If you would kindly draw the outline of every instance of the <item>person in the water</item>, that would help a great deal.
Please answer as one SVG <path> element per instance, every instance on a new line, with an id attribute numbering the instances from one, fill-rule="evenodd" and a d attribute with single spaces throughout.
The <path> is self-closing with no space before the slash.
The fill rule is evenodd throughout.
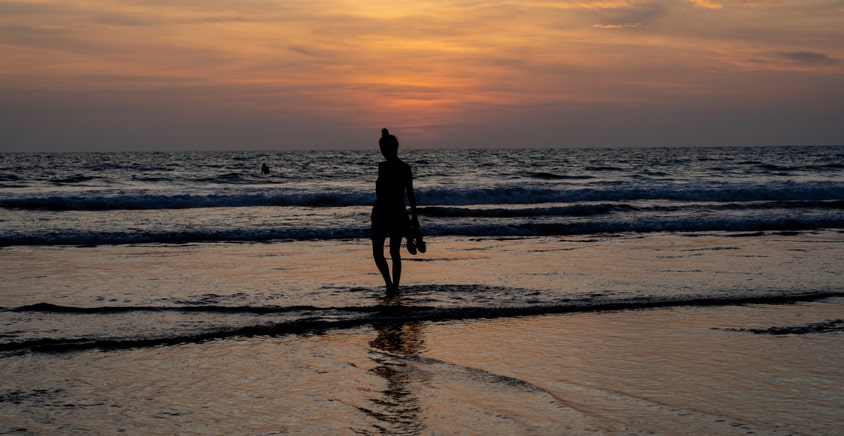
<path id="1" fill-rule="evenodd" d="M 376 185 L 376 200 L 372 210 L 372 244 L 374 260 L 385 282 L 388 293 L 398 293 L 402 270 L 401 255 L 401 240 L 407 235 L 412 223 L 418 228 L 418 218 L 416 208 L 416 199 L 413 187 L 413 178 L 410 166 L 398 158 L 399 141 L 384 127 L 379 143 L 380 151 L 386 160 L 379 163 Z M 392 265 L 392 275 L 387 261 L 384 255 L 384 245 L 388 235 Z M 409 204 L 412 218 L 409 219 L 406 208 L 405 195 Z M 409 240 L 409 245 L 414 243 Z"/>

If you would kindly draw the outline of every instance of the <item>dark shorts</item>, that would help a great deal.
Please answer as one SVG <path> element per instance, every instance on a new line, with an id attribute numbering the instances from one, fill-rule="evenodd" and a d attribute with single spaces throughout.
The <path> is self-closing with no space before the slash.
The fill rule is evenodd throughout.
<path id="1" fill-rule="evenodd" d="M 379 237 L 394 236 L 403 237 L 407 232 L 410 226 L 410 221 L 405 208 L 389 210 L 382 209 L 377 206 L 373 208 L 371 217 L 373 237 Z"/>

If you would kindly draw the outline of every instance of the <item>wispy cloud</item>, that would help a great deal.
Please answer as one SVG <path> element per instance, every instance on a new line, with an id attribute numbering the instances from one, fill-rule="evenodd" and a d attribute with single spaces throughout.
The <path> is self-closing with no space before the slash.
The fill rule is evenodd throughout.
<path id="1" fill-rule="evenodd" d="M 773 56 L 801 65 L 816 66 L 823 66 L 836 65 L 840 62 L 825 54 L 809 51 L 776 51 Z"/>
<path id="2" fill-rule="evenodd" d="M 690 3 L 699 8 L 708 9 L 719 9 L 739 7 L 755 8 L 759 7 L 783 5 L 784 0 L 686 0 Z"/>
<path id="3" fill-rule="evenodd" d="M 636 23 L 610 24 L 596 24 L 592 26 L 599 29 L 609 29 L 613 30 L 620 29 L 637 29 L 645 27 L 645 23 L 638 22 Z"/>
<path id="4" fill-rule="evenodd" d="M 656 3 L 658 0 L 560 0 L 558 1 L 541 1 L 529 2 L 528 4 L 532 6 L 540 6 L 553 8 L 566 9 L 606 10 L 635 8 L 644 5 Z"/>
<path id="5" fill-rule="evenodd" d="M 707 9 L 722 9 L 724 6 L 722 2 L 718 0 L 687 0 L 692 4 L 697 7 Z"/>
<path id="6" fill-rule="evenodd" d="M 625 4 L 617 4 L 612 7 L 602 7 L 593 9 L 594 20 L 599 21 L 593 27 L 601 29 L 621 29 L 642 28 L 648 26 L 648 24 L 664 15 L 666 11 L 665 7 L 661 2 L 653 1 L 648 1 L 644 2 L 625 2 Z"/>

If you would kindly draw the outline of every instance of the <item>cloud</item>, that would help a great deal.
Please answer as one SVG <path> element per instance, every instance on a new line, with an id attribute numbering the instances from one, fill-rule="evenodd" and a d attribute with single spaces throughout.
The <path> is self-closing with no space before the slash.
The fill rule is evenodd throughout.
<path id="1" fill-rule="evenodd" d="M 635 23 L 613 24 L 597 24 L 593 25 L 594 28 L 603 29 L 638 29 L 646 26 L 644 25 L 646 24 L 639 22 Z"/>
<path id="2" fill-rule="evenodd" d="M 774 52 L 774 56 L 801 65 L 814 66 L 837 65 L 839 62 L 825 54 L 809 51 L 795 51 L 791 52 L 783 51 Z"/>
<path id="3" fill-rule="evenodd" d="M 708 9 L 721 9 L 737 7 L 754 8 L 780 5 L 783 0 L 686 0 L 697 8 Z"/>
<path id="4" fill-rule="evenodd" d="M 689 0 L 695 7 L 707 9 L 722 9 L 724 6 L 721 1 L 715 0 Z"/>
<path id="5" fill-rule="evenodd" d="M 611 8 L 602 8 L 595 11 L 597 23 L 592 26 L 601 29 L 625 29 L 646 27 L 651 22 L 665 14 L 665 8 L 661 2 L 628 2 L 628 5 L 621 5 Z"/>
<path id="6" fill-rule="evenodd" d="M 555 8 L 562 9 L 575 9 L 598 10 L 627 9 L 627 8 L 638 7 L 645 4 L 650 4 L 655 2 L 655 0 L 564 0 L 562 1 L 540 1 L 528 3 L 529 5 Z"/>
<path id="7" fill-rule="evenodd" d="M 288 47 L 290 51 L 310 57 L 314 58 L 318 56 L 317 52 L 307 47 L 299 45 L 292 45 Z"/>

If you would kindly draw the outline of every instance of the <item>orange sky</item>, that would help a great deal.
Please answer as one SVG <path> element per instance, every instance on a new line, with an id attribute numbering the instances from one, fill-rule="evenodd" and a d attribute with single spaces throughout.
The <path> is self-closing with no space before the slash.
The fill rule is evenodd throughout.
<path id="1" fill-rule="evenodd" d="M 291 1 L 26 0 L 0 3 L 0 151 L 43 150 L 360 148 L 373 146 L 382 127 L 390 127 L 408 147 L 844 144 L 844 128 L 838 119 L 844 110 L 844 0 L 614 0 L 487 2 L 470 0 L 409 2 L 322 0 Z"/>

